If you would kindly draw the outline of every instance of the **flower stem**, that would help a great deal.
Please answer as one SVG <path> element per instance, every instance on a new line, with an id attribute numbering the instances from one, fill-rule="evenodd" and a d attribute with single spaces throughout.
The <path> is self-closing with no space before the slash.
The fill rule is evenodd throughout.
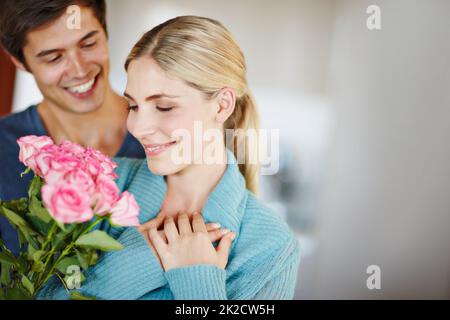
<path id="1" fill-rule="evenodd" d="M 71 250 L 75 245 L 75 241 L 71 242 L 63 251 L 51 268 L 49 272 L 47 273 L 47 277 L 40 284 L 38 280 L 39 285 L 36 291 L 37 292 L 41 289 L 44 284 L 48 281 L 53 274 L 54 271 L 56 267 L 63 258 L 69 254 Z M 100 217 L 94 222 L 85 230 L 84 230 L 80 236 L 87 234 L 90 230 L 91 230 L 98 224 L 106 218 L 104 217 Z M 45 271 L 47 267 L 47 263 L 49 262 L 49 258 L 53 255 L 54 251 L 54 249 L 52 249 L 52 250 L 47 258 L 45 265 L 44 270 Z M 66 286 L 63 279 L 58 275 L 57 275 L 61 280 L 63 284 L 65 288 Z"/>

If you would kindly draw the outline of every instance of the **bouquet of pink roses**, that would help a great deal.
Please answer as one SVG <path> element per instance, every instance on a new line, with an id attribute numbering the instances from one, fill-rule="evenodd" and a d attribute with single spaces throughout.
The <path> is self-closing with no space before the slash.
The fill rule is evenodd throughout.
<path id="1" fill-rule="evenodd" d="M 114 172 L 117 164 L 97 150 L 86 148 L 66 140 L 57 146 L 48 136 L 25 136 L 17 140 L 20 147 L 19 159 L 27 168 L 23 174 L 33 171 L 34 175 L 28 190 L 28 197 L 10 201 L 0 201 L 0 214 L 4 216 L 17 231 L 21 249 L 18 257 L 11 253 L 0 238 L 0 252 L 1 274 L 0 299 L 30 299 L 35 297 L 46 282 L 54 275 L 60 279 L 67 290 L 77 288 L 83 280 L 82 271 L 95 264 L 98 258 L 98 250 L 106 251 L 122 249 L 122 245 L 105 232 L 98 229 L 98 225 L 105 220 L 114 226 L 138 226 L 139 208 L 132 194 L 125 191 L 121 195 L 114 180 L 117 176 Z M 73 298 L 84 298 L 77 291 L 71 293 Z"/>

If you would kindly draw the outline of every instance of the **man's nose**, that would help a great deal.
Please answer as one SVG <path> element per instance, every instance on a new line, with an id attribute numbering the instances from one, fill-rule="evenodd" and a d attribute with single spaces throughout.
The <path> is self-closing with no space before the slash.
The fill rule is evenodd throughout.
<path id="1" fill-rule="evenodd" d="M 84 58 L 80 55 L 77 53 L 75 53 L 70 56 L 69 64 L 69 68 L 68 72 L 70 77 L 84 79 L 88 74 L 88 65 Z"/>

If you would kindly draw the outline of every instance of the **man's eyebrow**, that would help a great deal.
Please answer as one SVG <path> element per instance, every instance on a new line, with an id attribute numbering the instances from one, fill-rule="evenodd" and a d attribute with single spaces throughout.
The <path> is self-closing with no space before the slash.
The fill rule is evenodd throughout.
<path id="1" fill-rule="evenodd" d="M 179 96 L 170 95 L 162 93 L 158 94 L 156 94 L 146 97 L 146 99 L 144 100 L 148 101 L 163 98 L 179 98 Z M 124 96 L 132 100 L 134 100 L 134 99 L 131 95 L 126 92 L 124 92 Z"/>
<path id="2" fill-rule="evenodd" d="M 53 53 L 61 51 L 61 49 L 49 49 L 51 50 L 46 50 L 39 52 L 36 56 L 36 57 L 40 58 Z"/>
<path id="3" fill-rule="evenodd" d="M 50 54 L 52 54 L 59 51 L 62 51 L 62 49 L 50 49 L 48 50 L 44 50 L 40 52 L 35 56 L 39 58 L 40 58 Z M 88 33 L 79 40 L 79 42 L 82 42 L 89 38 L 90 38 L 95 35 L 99 32 L 98 30 L 94 30 Z"/>
<path id="4" fill-rule="evenodd" d="M 83 37 L 79 42 L 81 42 L 97 34 L 98 33 L 100 32 L 98 30 L 94 30 L 90 32 Z"/>

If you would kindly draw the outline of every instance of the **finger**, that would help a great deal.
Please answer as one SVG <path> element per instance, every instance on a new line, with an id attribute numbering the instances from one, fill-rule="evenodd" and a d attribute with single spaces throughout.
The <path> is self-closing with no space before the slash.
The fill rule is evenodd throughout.
<path id="1" fill-rule="evenodd" d="M 208 223 L 207 225 L 206 223 L 206 228 L 208 232 L 211 231 L 213 231 L 218 229 L 222 226 L 218 223 Z"/>
<path id="2" fill-rule="evenodd" d="M 160 254 L 166 250 L 167 250 L 167 245 L 163 240 L 159 234 L 156 228 L 151 228 L 148 233 L 149 238 L 153 246 L 159 254 Z"/>
<path id="3" fill-rule="evenodd" d="M 228 257 L 232 242 L 235 238 L 235 234 L 234 232 L 230 232 L 221 239 L 216 249 L 220 260 L 226 265 L 227 260 L 228 262 Z"/>
<path id="4" fill-rule="evenodd" d="M 192 233 L 191 225 L 187 214 L 186 214 L 183 213 L 178 216 L 178 227 L 180 235 L 181 236 L 188 235 Z"/>
<path id="5" fill-rule="evenodd" d="M 194 232 L 207 232 L 207 230 L 202 217 L 201 214 L 197 213 L 194 213 L 192 220 L 192 228 Z"/>
<path id="6" fill-rule="evenodd" d="M 219 229 L 217 230 L 209 231 L 208 234 L 210 241 L 213 242 L 220 240 L 223 236 L 229 233 L 231 231 L 228 229 Z"/>
<path id="7" fill-rule="evenodd" d="M 169 244 L 173 242 L 174 242 L 178 241 L 179 237 L 179 234 L 176 226 L 174 221 L 172 217 L 169 217 L 164 220 L 164 231 L 167 238 Z"/>
<path id="8" fill-rule="evenodd" d="M 168 243 L 167 240 L 166 236 L 164 232 L 164 230 L 158 230 L 158 232 L 160 236 L 166 244 Z"/>
<path id="9" fill-rule="evenodd" d="M 139 226 L 138 228 L 141 233 L 146 232 L 146 233 L 153 227 L 155 227 L 157 230 L 161 226 L 164 220 L 164 215 L 161 211 L 156 217 Z"/>

